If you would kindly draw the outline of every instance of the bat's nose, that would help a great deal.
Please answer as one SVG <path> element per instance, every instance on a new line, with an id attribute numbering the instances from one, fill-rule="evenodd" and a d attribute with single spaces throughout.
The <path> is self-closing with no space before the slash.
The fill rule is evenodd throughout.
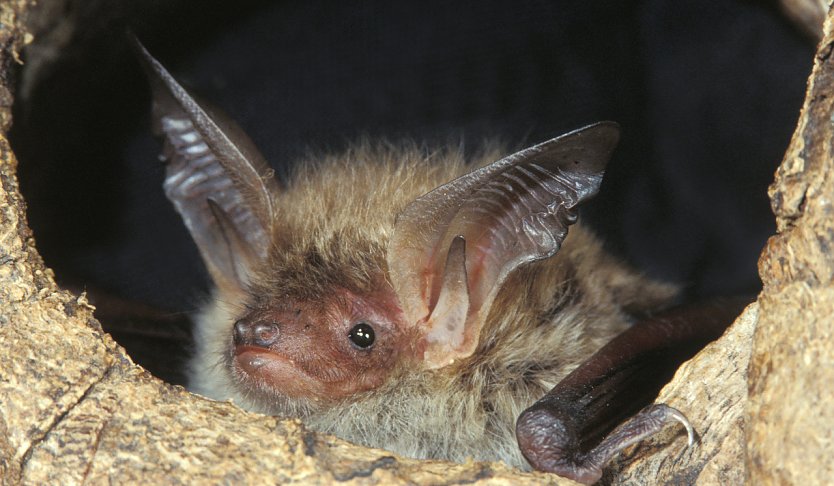
<path id="1" fill-rule="evenodd" d="M 277 341 L 280 334 L 279 327 L 277 323 L 260 320 L 253 321 L 244 318 L 239 320 L 235 323 L 233 332 L 234 340 L 234 344 L 238 346 L 245 345 L 264 347 L 269 347 Z"/>

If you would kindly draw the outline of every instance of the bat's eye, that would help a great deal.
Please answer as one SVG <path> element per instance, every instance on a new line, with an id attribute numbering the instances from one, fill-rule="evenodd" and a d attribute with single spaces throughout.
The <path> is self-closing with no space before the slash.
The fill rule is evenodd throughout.
<path id="1" fill-rule="evenodd" d="M 373 328 L 368 324 L 364 322 L 360 322 L 352 328 L 348 335 L 349 339 L 357 346 L 364 349 L 369 347 L 374 343 L 375 335 Z"/>

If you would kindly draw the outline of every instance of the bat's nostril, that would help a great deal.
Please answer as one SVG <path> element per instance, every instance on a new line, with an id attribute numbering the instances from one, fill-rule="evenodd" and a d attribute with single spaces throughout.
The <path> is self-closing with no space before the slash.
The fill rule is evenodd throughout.
<path id="1" fill-rule="evenodd" d="M 273 323 L 259 323 L 254 325 L 252 330 L 253 344 L 260 346 L 267 347 L 275 343 L 279 335 L 279 329 L 277 325 Z"/>
<path id="2" fill-rule="evenodd" d="M 247 338 L 247 330 L 248 326 L 244 320 L 239 320 L 235 322 L 233 330 L 233 339 L 235 345 L 241 345 L 246 344 Z"/>
<path id="3" fill-rule="evenodd" d="M 253 322 L 247 319 L 241 319 L 234 324 L 233 333 L 234 345 L 251 345 L 264 347 L 268 347 L 275 343 L 279 336 L 279 327 L 276 323 L 262 322 Z"/>

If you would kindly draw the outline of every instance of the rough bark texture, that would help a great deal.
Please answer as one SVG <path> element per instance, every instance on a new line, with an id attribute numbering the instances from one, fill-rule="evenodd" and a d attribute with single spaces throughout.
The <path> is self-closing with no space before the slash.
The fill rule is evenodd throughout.
<path id="1" fill-rule="evenodd" d="M 747 463 L 752 484 L 829 484 L 834 475 L 834 389 L 831 385 L 834 380 L 834 223 L 834 73 L 834 11 L 829 11 L 800 119 L 783 162 L 769 191 L 777 223 L 778 234 L 770 239 L 760 258 L 759 269 L 765 286 L 760 298 L 760 320 L 755 333 L 750 367 L 747 444 Z"/>
<path id="2" fill-rule="evenodd" d="M 834 11 L 829 10 L 797 128 L 769 193 L 777 220 L 777 233 L 769 241 L 760 258 L 760 274 L 765 287 L 756 304 L 750 306 L 727 333 L 684 366 L 657 399 L 685 412 L 700 434 L 700 442 L 695 448 L 687 448 L 681 430 L 676 439 L 673 430 L 635 447 L 632 454 L 621 457 L 613 484 L 829 484 L 834 474 L 834 412 L 834 391 L 830 385 L 834 379 L 834 214 L 834 38 Z"/>
<path id="3" fill-rule="evenodd" d="M 305 430 L 299 422 L 248 414 L 226 403 L 208 401 L 161 382 L 136 366 L 100 327 L 84 298 L 59 289 L 38 255 L 25 221 L 24 205 L 15 180 L 16 161 L 4 136 L 0 136 L 0 484 L 104 482 L 180 483 L 221 482 L 283 482 L 387 484 L 418 483 L 534 484 L 563 482 L 550 475 L 518 473 L 498 464 L 454 464 L 404 459 L 383 451 L 362 448 Z M 779 231 L 764 251 L 759 268 L 766 287 L 757 304 L 752 305 L 726 334 L 683 367 L 658 399 L 684 411 L 701 434 L 700 444 L 686 449 L 684 432 L 679 427 L 634 448 L 620 459 L 605 480 L 619 484 L 738 484 L 747 479 L 754 484 L 826 483 L 834 474 L 830 458 L 834 456 L 834 414 L 830 384 L 834 379 L 834 351 L 831 346 L 834 311 L 834 213 L 834 147 L 834 23 L 830 12 L 799 125 L 771 193 Z M 28 37 L 18 18 L 29 5 L 24 0 L 0 2 L 0 128 L 4 135 L 11 122 L 9 68 Z"/>
<path id="4" fill-rule="evenodd" d="M 19 61 L 19 53 L 23 46 L 31 42 L 32 36 L 22 27 L 21 15 L 32 6 L 32 0 L 6 0 L 0 3 L 0 47 L 0 132 L 6 134 L 11 125 L 11 111 L 13 99 L 11 88 L 12 83 L 11 76 L 11 68 L 12 64 Z"/>

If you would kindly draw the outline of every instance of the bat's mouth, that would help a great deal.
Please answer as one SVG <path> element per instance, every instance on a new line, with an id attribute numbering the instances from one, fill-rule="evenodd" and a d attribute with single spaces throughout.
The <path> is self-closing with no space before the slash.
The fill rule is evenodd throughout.
<path id="1" fill-rule="evenodd" d="M 324 391 L 321 383 L 309 374 L 291 359 L 278 353 L 262 347 L 244 345 L 235 347 L 233 358 L 233 366 L 235 370 L 235 375 L 242 381 L 263 391 L 276 392 L 294 398 L 310 398 L 318 396 Z"/>
<path id="2" fill-rule="evenodd" d="M 236 346 L 234 353 L 234 358 L 236 362 L 245 372 L 254 376 L 260 374 L 264 371 L 268 370 L 270 366 L 274 366 L 274 361 L 282 357 L 262 347 L 250 346 Z"/>

